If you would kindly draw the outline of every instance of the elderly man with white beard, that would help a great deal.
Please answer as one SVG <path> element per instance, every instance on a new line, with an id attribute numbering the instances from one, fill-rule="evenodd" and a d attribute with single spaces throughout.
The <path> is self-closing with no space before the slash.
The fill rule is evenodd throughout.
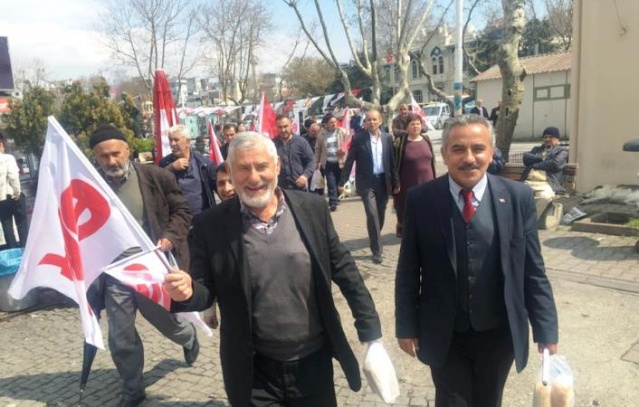
<path id="1" fill-rule="evenodd" d="M 340 241 L 335 231 L 327 204 L 320 196 L 299 191 L 279 189 L 278 182 L 280 163 L 274 143 L 257 132 L 245 132 L 235 136 L 230 145 L 227 164 L 237 196 L 195 217 L 190 243 L 191 261 L 190 275 L 178 269 L 167 275 L 165 284 L 173 300 L 171 312 L 206 310 L 217 297 L 221 314 L 220 351 L 226 392 L 233 407 L 264 406 L 283 406 L 328 407 L 337 405 L 334 388 L 332 358 L 339 360 L 351 388 L 356 391 L 362 387 L 358 363 L 347 340 L 335 307 L 331 287 L 332 281 L 339 286 L 351 309 L 360 342 L 370 342 L 381 338 L 380 321 L 372 299 L 350 254 Z"/>
<path id="2" fill-rule="evenodd" d="M 188 248 L 186 243 L 191 217 L 189 207 L 178 186 L 173 175 L 167 171 L 151 165 L 142 165 L 129 161 L 130 150 L 125 137 L 117 128 L 109 124 L 101 124 L 90 136 L 89 143 L 99 167 L 99 172 L 148 235 L 164 252 L 172 251 L 180 267 L 188 267 Z M 144 359 L 143 343 L 135 327 L 137 310 L 165 336 L 183 347 L 185 362 L 191 367 L 199 355 L 199 345 L 193 325 L 170 313 L 160 306 L 118 280 L 103 273 L 90 287 L 88 298 L 96 314 L 105 308 L 109 324 L 108 340 L 112 358 L 123 383 L 121 400 L 119 406 L 134 407 L 143 403 L 146 397 L 143 375 Z M 118 260 L 138 252 L 140 248 L 131 248 L 121 254 Z"/>

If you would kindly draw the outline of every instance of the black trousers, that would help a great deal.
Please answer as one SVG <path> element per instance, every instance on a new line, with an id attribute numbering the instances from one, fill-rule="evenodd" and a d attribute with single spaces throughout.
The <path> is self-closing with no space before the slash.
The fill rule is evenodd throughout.
<path id="1" fill-rule="evenodd" d="M 369 245 L 373 255 L 382 255 L 383 251 L 381 240 L 381 231 L 384 225 L 385 215 L 388 199 L 384 174 L 373 177 L 372 188 L 359 192 L 365 209 L 367 224 L 367 228 L 369 239 Z"/>
<path id="2" fill-rule="evenodd" d="M 486 331 L 479 332 L 472 330 L 454 333 L 445 365 L 439 368 L 431 368 L 432 377 L 436 388 L 436 394 L 435 407 L 497 407 L 501 406 L 503 391 L 510 369 L 514 360 L 513 346 L 508 324 Z"/>
<path id="3" fill-rule="evenodd" d="M 253 387 L 251 397 L 251 406 L 256 407 L 336 407 L 337 403 L 334 386 L 332 356 L 329 347 L 325 348 L 299 360 L 284 362 L 277 361 L 259 354 L 254 355 L 254 370 Z"/>
<path id="4" fill-rule="evenodd" d="M 2 226 L 4 238 L 8 248 L 25 247 L 28 230 L 28 227 L 26 211 L 26 199 L 23 193 L 17 201 L 8 196 L 5 200 L 0 201 L 0 223 Z M 18 233 L 19 243 L 16 237 L 14 231 L 14 218 Z"/>

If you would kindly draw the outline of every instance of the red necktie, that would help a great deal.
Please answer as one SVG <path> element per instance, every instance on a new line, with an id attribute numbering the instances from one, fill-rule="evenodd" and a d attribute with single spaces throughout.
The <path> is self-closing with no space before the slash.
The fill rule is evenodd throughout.
<path id="1" fill-rule="evenodd" d="M 462 189 L 460 192 L 464 200 L 464 205 L 462 214 L 466 222 L 469 223 L 476 211 L 476 209 L 472 202 L 473 192 L 474 191 L 470 190 Z"/>

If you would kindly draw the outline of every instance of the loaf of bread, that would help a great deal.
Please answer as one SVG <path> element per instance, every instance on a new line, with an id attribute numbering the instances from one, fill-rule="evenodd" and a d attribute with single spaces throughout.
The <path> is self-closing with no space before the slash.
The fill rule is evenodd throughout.
<path id="1" fill-rule="evenodd" d="M 552 407 L 574 407 L 574 389 L 572 381 L 572 378 L 565 375 L 560 375 L 552 380 L 551 397 Z"/>
<path id="2" fill-rule="evenodd" d="M 535 386 L 533 397 L 533 407 L 553 407 L 551 404 L 551 390 L 550 385 L 544 385 L 539 381 Z"/>

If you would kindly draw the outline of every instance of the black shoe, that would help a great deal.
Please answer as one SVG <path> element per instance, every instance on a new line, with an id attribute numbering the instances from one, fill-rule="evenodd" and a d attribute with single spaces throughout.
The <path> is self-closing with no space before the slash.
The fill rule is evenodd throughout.
<path id="1" fill-rule="evenodd" d="M 141 405 L 146 399 L 146 395 L 136 399 L 128 399 L 122 398 L 119 403 L 117 407 L 136 407 Z"/>
<path id="2" fill-rule="evenodd" d="M 337 206 L 335 205 L 331 205 L 330 207 L 330 211 L 333 212 L 337 210 Z"/>
<path id="3" fill-rule="evenodd" d="M 197 338 L 197 336 L 194 332 L 194 340 L 191 348 L 189 350 L 185 347 L 183 348 L 185 361 L 188 366 L 192 366 L 195 362 L 197 359 L 199 355 L 200 347 L 199 342 Z"/>
<path id="4" fill-rule="evenodd" d="M 377 264 L 381 264 L 383 260 L 382 257 L 383 256 L 379 254 L 375 254 L 372 259 L 373 263 Z"/>

